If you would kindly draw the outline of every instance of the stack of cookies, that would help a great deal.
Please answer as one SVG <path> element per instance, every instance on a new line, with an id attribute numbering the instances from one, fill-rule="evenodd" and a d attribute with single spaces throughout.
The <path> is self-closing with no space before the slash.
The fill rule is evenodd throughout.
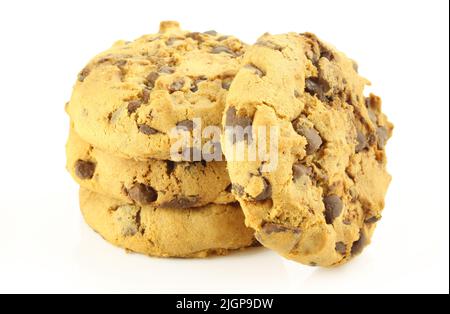
<path id="1" fill-rule="evenodd" d="M 288 258 L 309 265 L 332 266 L 342 264 L 361 252 L 368 243 L 383 210 L 385 193 L 390 182 L 384 148 L 393 128 L 381 111 L 381 100 L 374 95 L 364 96 L 364 88 L 369 82 L 358 75 L 356 63 L 312 34 L 263 35 L 255 45 L 247 46 L 235 37 L 221 35 L 214 31 L 199 33 L 182 31 L 177 22 L 162 22 L 158 34 L 144 36 L 133 42 L 118 42 L 110 49 L 94 58 L 80 73 L 66 110 L 72 121 L 67 147 L 67 168 L 80 186 L 80 207 L 87 223 L 109 242 L 134 252 L 163 257 L 201 257 L 224 254 L 260 243 Z"/>
<path id="2" fill-rule="evenodd" d="M 158 34 L 144 36 L 133 42 L 118 42 L 110 49 L 94 58 L 79 75 L 67 110 L 72 122 L 67 148 L 67 168 L 80 186 L 80 203 L 82 212 L 88 224 L 108 241 L 128 250 L 154 256 L 175 257 L 205 257 L 251 246 L 254 242 L 253 231 L 245 226 L 243 213 L 231 192 L 231 184 L 224 161 L 210 162 L 189 160 L 194 145 L 180 146 L 183 159 L 175 158 L 170 150 L 177 140 L 169 135 L 174 129 L 193 136 L 194 118 L 198 118 L 207 126 L 220 126 L 227 93 L 231 82 L 238 71 L 245 45 L 233 37 L 220 36 L 214 32 L 196 33 L 182 31 L 176 22 L 163 22 Z"/>

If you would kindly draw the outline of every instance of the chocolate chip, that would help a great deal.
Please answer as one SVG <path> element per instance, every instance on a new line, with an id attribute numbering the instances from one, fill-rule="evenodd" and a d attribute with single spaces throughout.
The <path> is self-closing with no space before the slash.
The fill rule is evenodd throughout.
<path id="1" fill-rule="evenodd" d="M 307 141 L 306 152 L 309 156 L 313 154 L 319 150 L 323 143 L 322 139 L 320 136 L 319 132 L 315 129 L 302 126 L 297 126 L 295 129 L 298 134 L 303 136 L 305 137 Z"/>
<path id="2" fill-rule="evenodd" d="M 168 66 L 163 66 L 159 69 L 159 73 L 168 74 L 173 74 L 175 71 L 176 70 L 172 67 Z"/>
<path id="3" fill-rule="evenodd" d="M 333 224 L 334 220 L 341 215 L 343 208 L 343 203 L 339 196 L 335 195 L 327 195 L 323 200 L 325 207 L 325 215 L 326 223 L 329 224 Z"/>
<path id="4" fill-rule="evenodd" d="M 202 82 L 206 81 L 208 79 L 205 77 L 201 77 L 197 79 L 193 82 L 193 83 L 190 90 L 194 93 L 198 91 L 198 85 Z"/>
<path id="5" fill-rule="evenodd" d="M 182 209 L 189 208 L 193 207 L 198 204 L 199 198 L 198 196 L 192 196 L 188 197 L 180 196 L 181 197 L 176 197 L 175 199 L 162 203 L 160 207 L 167 208 Z"/>
<path id="6" fill-rule="evenodd" d="M 169 91 L 172 93 L 182 90 L 182 87 L 183 89 L 185 83 L 184 79 L 176 79 L 169 87 Z"/>
<path id="7" fill-rule="evenodd" d="M 268 235 L 275 233 L 278 233 L 291 232 L 295 234 L 300 234 L 301 232 L 301 230 L 297 228 L 287 227 L 283 225 L 274 223 L 265 223 L 262 227 L 262 231 Z"/>
<path id="8" fill-rule="evenodd" d="M 345 255 L 347 251 L 347 247 L 345 243 L 341 242 L 337 242 L 335 248 L 335 249 L 339 254 L 344 255 Z"/>
<path id="9" fill-rule="evenodd" d="M 136 100 L 129 102 L 128 107 L 128 113 L 131 114 L 135 112 L 136 112 L 137 109 L 141 107 L 142 103 L 143 102 L 139 100 Z"/>
<path id="10" fill-rule="evenodd" d="M 226 90 L 229 90 L 231 86 L 233 79 L 229 78 L 228 79 L 224 79 L 222 82 L 222 88 Z"/>
<path id="11" fill-rule="evenodd" d="M 136 202 L 144 205 L 148 205 L 151 204 L 157 200 L 158 196 L 158 195 L 155 189 L 154 189 L 150 186 L 140 183 L 136 183 L 135 185 L 128 190 L 128 194 L 131 199 Z"/>
<path id="12" fill-rule="evenodd" d="M 357 133 L 357 144 L 355 149 L 356 153 L 358 153 L 366 149 L 368 144 L 366 136 L 362 132 L 358 130 Z"/>
<path id="13" fill-rule="evenodd" d="M 216 40 L 219 41 L 223 41 L 229 38 L 231 36 L 227 36 L 225 35 L 220 37 Z"/>
<path id="14" fill-rule="evenodd" d="M 367 238 L 362 230 L 361 231 L 359 240 L 355 241 L 352 246 L 351 253 L 353 257 L 362 253 L 367 243 Z"/>
<path id="15" fill-rule="evenodd" d="M 89 74 L 90 74 L 91 70 L 87 67 L 83 69 L 78 75 L 78 81 L 80 82 L 84 82 L 84 81 Z"/>
<path id="16" fill-rule="evenodd" d="M 331 51 L 327 48 L 321 44 L 320 43 L 321 53 L 321 58 L 325 58 L 329 60 L 330 61 L 334 60 L 334 55 L 332 51 Z"/>
<path id="17" fill-rule="evenodd" d="M 95 172 L 96 166 L 93 162 L 81 160 L 77 160 L 75 164 L 75 173 L 79 178 L 83 180 L 87 180 L 92 179 Z"/>
<path id="18" fill-rule="evenodd" d="M 294 97 L 299 98 L 301 96 L 299 92 L 296 90 L 294 90 Z"/>
<path id="19" fill-rule="evenodd" d="M 316 97 L 320 99 L 319 100 L 323 101 L 327 101 L 326 93 L 330 91 L 331 89 L 329 83 L 321 78 L 317 77 L 311 77 L 306 79 L 305 84 L 305 91 L 311 95 Z"/>
<path id="20" fill-rule="evenodd" d="M 380 217 L 375 216 L 371 217 L 365 220 L 364 223 L 369 224 L 374 224 L 381 220 L 381 217 Z"/>
<path id="21" fill-rule="evenodd" d="M 178 129 L 181 129 L 187 131 L 193 131 L 193 130 L 195 127 L 195 125 L 193 121 L 189 120 L 183 120 L 185 121 L 178 122 L 176 126 L 177 126 Z"/>
<path id="22" fill-rule="evenodd" d="M 174 171 L 176 167 L 176 163 L 172 161 L 166 161 L 166 172 L 169 177 Z"/>
<path id="23" fill-rule="evenodd" d="M 159 77 L 159 73 L 155 72 L 151 72 L 146 78 L 146 85 L 151 89 L 153 89 L 157 80 Z"/>
<path id="24" fill-rule="evenodd" d="M 148 89 L 144 88 L 142 91 L 141 99 L 143 104 L 148 104 L 148 103 L 150 99 L 150 91 Z"/>
<path id="25" fill-rule="evenodd" d="M 299 163 L 293 165 L 293 175 L 294 181 L 296 181 L 302 177 L 305 176 L 311 176 L 312 174 L 312 168 Z"/>
<path id="26" fill-rule="evenodd" d="M 384 149 L 389 138 L 389 136 L 387 128 L 383 126 L 377 128 L 377 132 L 378 146 L 379 149 Z"/>
<path id="27" fill-rule="evenodd" d="M 212 36 L 217 36 L 218 34 L 218 32 L 214 30 L 211 30 L 204 32 L 204 34 Z"/>
<path id="28" fill-rule="evenodd" d="M 240 197 L 242 197 L 246 194 L 245 192 L 245 188 L 242 186 L 238 184 L 233 183 L 232 185 L 232 189 L 233 193 L 234 193 Z"/>
<path id="29" fill-rule="evenodd" d="M 246 140 L 251 143 L 252 139 L 252 132 L 251 127 L 253 122 L 251 118 L 243 116 L 237 116 L 237 112 L 235 107 L 231 107 L 227 110 L 226 117 L 226 121 L 225 125 L 228 127 L 240 127 L 244 130 L 243 134 L 239 134 L 239 133 L 243 130 L 234 130 L 237 134 L 233 134 L 232 144 L 238 142 L 236 141 L 241 141 Z M 248 133 L 246 131 L 247 129 Z"/>
<path id="30" fill-rule="evenodd" d="M 263 189 L 261 193 L 257 196 L 255 197 L 255 201 L 264 201 L 272 197 L 272 187 L 270 183 L 266 178 L 262 178 L 263 182 Z"/>
<path id="31" fill-rule="evenodd" d="M 156 129 L 154 129 L 147 125 L 143 124 L 138 126 L 139 132 L 146 135 L 153 135 L 159 133 Z"/>
<path id="32" fill-rule="evenodd" d="M 236 55 L 234 51 L 233 51 L 229 48 L 225 46 L 215 46 L 211 51 L 212 54 L 216 54 L 225 53 L 235 56 Z"/>
<path id="33" fill-rule="evenodd" d="M 369 117 L 373 124 L 377 125 L 378 124 L 378 120 L 377 116 L 375 112 L 372 108 L 368 108 L 368 113 Z"/>
<path id="34" fill-rule="evenodd" d="M 252 64 L 248 64 L 244 66 L 244 69 L 250 70 L 251 71 L 256 75 L 260 77 L 262 77 L 266 75 L 266 73 L 256 66 Z"/>

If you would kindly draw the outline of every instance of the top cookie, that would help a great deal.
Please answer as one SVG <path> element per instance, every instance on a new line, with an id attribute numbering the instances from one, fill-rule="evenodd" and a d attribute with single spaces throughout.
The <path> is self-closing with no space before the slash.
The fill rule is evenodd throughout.
<path id="1" fill-rule="evenodd" d="M 86 141 L 98 148 L 122 157 L 144 160 L 150 158 L 179 161 L 171 158 L 170 149 L 180 138 L 172 137 L 170 132 L 177 128 L 186 131 L 192 135 L 192 130 L 213 126 L 220 126 L 225 100 L 230 84 L 239 68 L 245 46 L 242 42 L 234 37 L 220 35 L 213 31 L 198 33 L 182 31 L 177 22 L 162 22 L 158 34 L 144 36 L 133 42 L 119 41 L 110 49 L 97 56 L 81 71 L 66 109 L 73 121 L 76 132 Z M 180 152 L 191 152 L 193 145 L 189 143 L 179 146 Z M 200 118 L 202 126 L 194 125 L 193 118 Z"/>
<path id="2" fill-rule="evenodd" d="M 391 179 L 385 169 L 386 161 L 384 147 L 394 128 L 382 113 L 380 98 L 372 95 L 366 99 L 363 93 L 367 80 L 359 76 L 356 63 L 312 34 L 294 34 L 276 35 L 265 35 L 253 46 L 247 49 L 243 62 L 243 67 L 234 80 L 227 98 L 227 106 L 224 117 L 225 134 L 222 142 L 235 195 L 241 203 L 249 226 L 256 230 L 256 236 L 261 243 L 288 258 L 309 265 L 331 266 L 341 264 L 360 252 L 369 241 L 376 223 L 381 217 L 386 191 Z M 229 127 L 246 127 L 249 133 L 238 136 L 230 132 Z M 268 152 L 267 157 L 259 153 L 252 158 L 251 144 Z M 237 157 L 233 154 L 237 150 L 245 154 Z"/>

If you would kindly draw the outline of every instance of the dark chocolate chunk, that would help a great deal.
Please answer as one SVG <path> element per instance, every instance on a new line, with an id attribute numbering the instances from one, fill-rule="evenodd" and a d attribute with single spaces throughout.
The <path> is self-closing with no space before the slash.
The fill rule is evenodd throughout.
<path id="1" fill-rule="evenodd" d="M 176 79 L 169 87 L 169 91 L 172 93 L 182 90 L 185 84 L 185 80 L 183 79 Z"/>
<path id="2" fill-rule="evenodd" d="M 153 89 L 157 80 L 159 77 L 159 73 L 155 72 L 151 72 L 146 78 L 146 85 L 151 89 Z"/>
<path id="3" fill-rule="evenodd" d="M 376 223 L 381 220 L 381 217 L 376 216 L 372 216 L 374 217 L 371 217 L 365 220 L 364 222 L 367 224 L 372 224 Z"/>
<path id="4" fill-rule="evenodd" d="M 166 165 L 167 167 L 166 172 L 169 177 L 174 171 L 176 167 L 176 163 L 172 161 L 166 161 Z"/>
<path id="5" fill-rule="evenodd" d="M 148 205 L 151 204 L 157 200 L 158 196 L 158 194 L 155 189 L 154 189 L 150 186 L 140 183 L 136 183 L 128 190 L 128 194 L 131 199 L 136 202 L 144 205 Z"/>
<path id="6" fill-rule="evenodd" d="M 336 195 L 327 195 L 323 200 L 325 207 L 325 215 L 326 223 L 329 224 L 333 224 L 334 220 L 341 215 L 343 208 L 343 203 L 340 197 Z"/>
<path id="7" fill-rule="evenodd" d="M 362 132 L 358 130 L 357 133 L 357 144 L 355 149 L 356 153 L 358 153 L 366 149 L 368 145 L 368 142 L 366 136 Z"/>
<path id="8" fill-rule="evenodd" d="M 229 90 L 231 86 L 233 80 L 229 78 L 228 79 L 224 79 L 222 82 L 222 88 L 226 90 Z"/>
<path id="9" fill-rule="evenodd" d="M 141 99 L 143 104 L 148 104 L 150 99 L 150 90 L 149 90 L 145 88 L 142 91 Z"/>
<path id="10" fill-rule="evenodd" d="M 345 255 L 347 251 L 347 247 L 345 243 L 341 242 L 337 242 L 336 245 L 335 249 L 339 254 L 344 255 Z"/>
<path id="11" fill-rule="evenodd" d="M 154 129 L 147 125 L 143 124 L 138 126 L 139 132 L 146 135 L 153 135 L 159 133 L 156 129 Z"/>
<path id="12" fill-rule="evenodd" d="M 302 126 L 297 126 L 295 129 L 298 134 L 303 136 L 307 139 L 306 153 L 309 155 L 313 154 L 319 150 L 323 143 L 322 139 L 319 133 L 316 129 Z"/>
<path id="13" fill-rule="evenodd" d="M 159 69 L 159 73 L 168 74 L 173 74 L 175 71 L 176 70 L 172 67 L 165 65 L 167 66 L 163 66 Z"/>
<path id="14" fill-rule="evenodd" d="M 89 161 L 79 160 L 75 162 L 75 173 L 77 177 L 83 180 L 87 180 L 92 179 L 95 172 L 96 167 L 95 163 Z"/>
<path id="15" fill-rule="evenodd" d="M 302 177 L 305 176 L 311 176 L 312 174 L 312 168 L 310 167 L 308 167 L 300 163 L 298 163 L 293 165 L 293 177 L 294 181 L 296 181 Z"/>
<path id="16" fill-rule="evenodd" d="M 264 201 L 272 197 L 272 187 L 270 183 L 266 178 L 262 178 L 263 182 L 263 189 L 261 193 L 257 196 L 255 198 L 256 201 Z"/>
<path id="17" fill-rule="evenodd" d="M 377 132 L 378 146 L 379 149 L 384 149 L 389 138 L 389 134 L 387 128 L 383 126 L 377 128 Z"/>
<path id="18" fill-rule="evenodd" d="M 305 84 L 305 91 L 311 95 L 316 96 L 319 100 L 324 101 L 328 101 L 328 97 L 327 99 L 326 94 L 327 93 L 331 90 L 329 83 L 321 78 L 317 77 L 311 77 L 306 79 Z"/>
<path id="19" fill-rule="evenodd" d="M 358 255 L 362 253 L 367 243 L 367 238 L 363 230 L 361 230 L 359 239 L 353 243 L 351 251 L 352 256 L 354 256 Z"/>
<path id="20" fill-rule="evenodd" d="M 131 114 L 135 112 L 136 112 L 136 110 L 140 108 L 142 104 L 142 101 L 138 100 L 134 100 L 130 102 L 129 103 L 127 109 L 128 109 L 128 113 Z"/>
<path id="21" fill-rule="evenodd" d="M 236 55 L 234 51 L 232 51 L 229 47 L 223 46 L 215 46 L 211 51 L 211 53 L 215 54 L 226 53 L 234 56 Z"/>

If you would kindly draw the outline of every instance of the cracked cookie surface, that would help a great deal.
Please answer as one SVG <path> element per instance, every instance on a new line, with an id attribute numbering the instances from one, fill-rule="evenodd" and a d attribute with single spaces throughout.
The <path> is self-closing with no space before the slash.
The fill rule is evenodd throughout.
<path id="1" fill-rule="evenodd" d="M 181 30 L 177 22 L 162 22 L 159 34 L 143 36 L 132 42 L 119 41 L 110 49 L 96 56 L 80 73 L 66 110 L 74 122 L 75 130 L 84 140 L 105 151 L 124 157 L 144 160 L 150 158 L 166 160 L 173 160 L 169 149 L 180 139 L 171 135 L 171 131 L 181 128 L 189 133 L 190 142 L 179 146 L 179 152 L 190 152 L 192 148 L 193 128 L 200 130 L 208 126 L 220 126 L 227 92 L 232 81 L 239 68 L 245 46 L 241 41 L 234 37 L 220 35 L 215 32 L 195 33 Z M 201 118 L 202 126 L 192 124 L 194 118 Z M 208 141 L 220 143 L 220 139 L 205 138 L 204 142 Z"/>
<path id="2" fill-rule="evenodd" d="M 384 199 L 391 178 L 386 169 L 385 145 L 392 133 L 393 126 L 381 111 L 381 99 L 374 95 L 364 97 L 364 87 L 370 83 L 358 74 L 357 64 L 333 47 L 319 40 L 314 34 L 291 34 L 262 36 L 254 46 L 248 48 L 243 61 L 243 66 L 235 78 L 229 92 L 223 122 L 224 127 L 249 127 L 251 133 L 237 139 L 226 132 L 222 140 L 234 193 L 244 210 L 247 225 L 256 230 L 256 237 L 265 246 L 276 251 L 287 258 L 312 266 L 332 266 L 342 264 L 361 252 L 369 242 L 384 207 Z M 264 158 L 233 160 L 232 151 L 242 144 L 256 144 L 270 148 L 271 142 L 261 130 L 271 133 L 269 126 L 278 131 L 278 148 L 271 161 L 277 161 L 277 168 L 269 173 L 264 170 L 269 161 Z"/>
<path id="3" fill-rule="evenodd" d="M 90 190 L 119 200 L 126 203 L 159 207 L 184 208 L 204 206 L 211 203 L 220 204 L 228 204 L 236 201 L 231 192 L 231 184 L 225 162 L 181 162 L 177 163 L 169 161 L 155 160 L 141 161 L 120 158 L 106 153 L 85 142 L 71 129 L 66 147 L 67 155 L 67 169 L 80 186 Z"/>
<path id="4" fill-rule="evenodd" d="M 131 205 L 105 197 L 85 189 L 80 188 L 80 207 L 86 222 L 108 242 L 133 252 L 160 257 L 205 257 L 213 255 L 224 255 L 233 250 L 249 247 L 255 244 L 253 232 L 250 228 L 245 227 L 243 213 L 238 205 L 211 205 L 204 207 L 184 210 Z"/>

